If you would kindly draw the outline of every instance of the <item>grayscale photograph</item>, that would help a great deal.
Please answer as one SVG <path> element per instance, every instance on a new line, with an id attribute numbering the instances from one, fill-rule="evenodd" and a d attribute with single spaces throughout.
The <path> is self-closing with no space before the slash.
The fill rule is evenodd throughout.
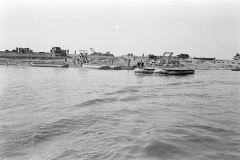
<path id="1" fill-rule="evenodd" d="M 1 0 L 0 19 L 0 160 L 240 160 L 240 0 L 234 0 Z"/>

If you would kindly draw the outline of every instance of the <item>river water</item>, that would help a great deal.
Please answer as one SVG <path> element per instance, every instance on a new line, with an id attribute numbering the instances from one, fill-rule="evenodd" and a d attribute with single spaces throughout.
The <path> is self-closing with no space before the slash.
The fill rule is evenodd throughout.
<path id="1" fill-rule="evenodd" d="M 180 76 L 146 75 L 136 74 L 132 71 L 115 71 L 97 70 L 82 68 L 41 68 L 24 66 L 20 67 L 8 66 L 0 66 L 0 160 L 7 160 L 107 160 L 160 160 L 240 160 L 240 73 L 227 70 L 197 70 L 194 75 Z"/>

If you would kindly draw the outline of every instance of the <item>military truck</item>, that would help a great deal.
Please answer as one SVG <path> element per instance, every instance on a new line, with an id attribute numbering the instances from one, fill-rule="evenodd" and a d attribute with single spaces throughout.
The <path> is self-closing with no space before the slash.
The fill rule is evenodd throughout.
<path id="1" fill-rule="evenodd" d="M 52 56 L 61 57 L 66 57 L 69 52 L 69 50 L 64 50 L 59 47 L 52 47 L 52 50 L 51 48 L 50 52 Z"/>

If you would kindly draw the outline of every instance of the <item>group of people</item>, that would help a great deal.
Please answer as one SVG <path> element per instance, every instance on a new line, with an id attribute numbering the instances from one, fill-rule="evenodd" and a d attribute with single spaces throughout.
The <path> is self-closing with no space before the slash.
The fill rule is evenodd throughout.
<path id="1" fill-rule="evenodd" d="M 144 61 L 143 63 L 141 59 L 141 62 L 138 62 L 137 65 L 138 68 L 141 68 L 145 66 Z"/>
<path id="2" fill-rule="evenodd" d="M 180 67 L 185 66 L 179 62 L 181 61 L 175 61 L 177 60 L 173 61 L 168 60 L 164 61 L 161 61 L 153 63 L 154 62 L 150 63 L 152 62 L 148 62 L 144 63 L 141 59 L 141 61 L 137 63 L 137 67 L 140 68 L 142 68 L 146 66 L 146 65 L 149 66 L 167 66 L 176 67 Z"/>
<path id="3" fill-rule="evenodd" d="M 83 63 L 87 63 L 88 62 L 88 58 L 86 53 L 80 53 L 79 56 L 76 56 L 72 57 L 72 62 L 74 66 L 76 65 L 80 66 L 78 65 L 82 66 Z"/>

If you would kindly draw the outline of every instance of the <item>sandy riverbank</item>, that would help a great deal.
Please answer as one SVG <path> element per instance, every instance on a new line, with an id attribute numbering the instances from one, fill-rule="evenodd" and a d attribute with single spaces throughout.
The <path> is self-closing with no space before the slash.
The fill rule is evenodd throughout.
<path id="1" fill-rule="evenodd" d="M 235 67 L 240 66 L 240 61 L 232 60 L 221 60 L 205 61 L 199 60 L 190 59 L 186 60 L 181 60 L 181 63 L 185 65 L 187 67 L 197 70 L 230 70 L 233 68 L 237 68 Z M 89 56 L 89 60 L 91 64 L 105 65 L 126 66 L 128 65 L 128 62 L 130 58 L 130 63 L 129 65 L 136 65 L 137 63 L 138 62 L 142 60 L 146 62 L 147 58 L 137 57 L 123 58 L 125 57 L 113 57 L 103 56 L 99 57 L 95 56 Z M 63 60 L 61 59 L 52 60 L 32 59 L 22 59 L 0 58 L 0 65 L 11 66 L 28 66 L 30 62 L 34 61 L 43 62 L 63 62 Z M 74 62 L 71 58 L 67 58 L 67 62 L 70 66 L 71 67 L 81 67 L 79 66 L 77 61 Z"/>

